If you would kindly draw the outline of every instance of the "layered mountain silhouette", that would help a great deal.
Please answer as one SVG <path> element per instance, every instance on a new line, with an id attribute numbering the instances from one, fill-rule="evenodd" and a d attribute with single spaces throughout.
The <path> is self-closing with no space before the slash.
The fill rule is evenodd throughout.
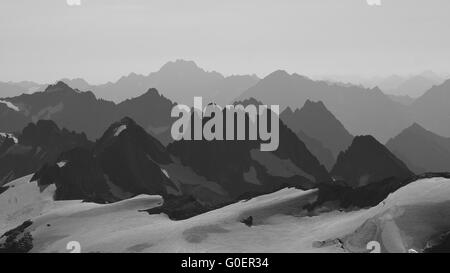
<path id="1" fill-rule="evenodd" d="M 325 78 L 332 82 L 346 82 L 364 86 L 368 88 L 372 88 L 377 87 L 387 94 L 397 96 L 408 96 L 416 98 L 422 95 L 434 85 L 438 85 L 445 81 L 443 77 L 430 70 L 428 70 L 421 73 L 410 75 L 400 75 L 378 76 L 370 78 L 359 77 L 354 75 L 340 76 L 330 76 Z"/>
<path id="2" fill-rule="evenodd" d="M 394 89 L 390 90 L 385 90 L 390 94 L 403 96 L 407 95 L 416 98 L 422 96 L 424 93 L 435 85 L 442 84 L 443 80 L 436 77 L 428 77 L 425 75 L 417 75 L 407 79 Z"/>
<path id="3" fill-rule="evenodd" d="M 434 86 L 412 104 L 410 108 L 410 113 L 413 117 L 415 122 L 420 124 L 430 130 L 442 136 L 450 137 L 450 108 L 448 104 L 450 100 L 450 79 L 440 85 Z"/>
<path id="4" fill-rule="evenodd" d="M 407 95 L 388 95 L 390 99 L 403 105 L 408 106 L 412 104 L 415 100 L 415 99 Z"/>
<path id="5" fill-rule="evenodd" d="M 386 145 L 397 157 L 407 164 L 410 169 L 416 173 L 431 172 L 444 172 L 450 170 L 450 138 L 442 137 L 427 130 L 415 122 L 414 124 L 406 129 L 397 136 L 389 141 Z"/>
<path id="6" fill-rule="evenodd" d="M 2 141 L 0 147 L 0 186 L 10 181 L 32 173 L 48 163 L 55 161 L 62 152 L 77 147 L 89 147 L 91 144 L 83 133 L 70 132 L 65 129 L 61 129 L 52 121 L 39 120 L 36 124 L 32 123 L 27 125 L 19 136 L 17 144 L 12 138 L 7 138 Z"/>
<path id="7" fill-rule="evenodd" d="M 323 146 L 332 151 L 334 157 L 336 157 L 339 153 L 347 148 L 351 144 L 353 137 L 345 128 L 339 120 L 337 120 L 321 101 L 315 102 L 307 100 L 302 108 L 293 111 L 288 107 L 279 117 L 295 132 L 301 131 L 305 134 L 319 141 Z"/>
<path id="8" fill-rule="evenodd" d="M 41 185 L 55 184 L 57 188 L 55 195 L 55 200 L 85 199 L 103 203 L 116 201 L 131 197 L 138 194 L 150 194 L 167 196 L 167 187 L 175 187 L 159 165 L 172 163 L 170 157 L 161 143 L 147 133 L 130 118 L 124 118 L 119 122 L 112 124 L 95 144 L 92 149 L 78 147 L 61 154 L 58 160 L 61 164 L 51 164 L 43 168 L 35 174 L 34 179 Z"/>
<path id="9" fill-rule="evenodd" d="M 171 117 L 171 111 L 175 104 L 170 101 L 170 100 L 159 94 L 157 90 L 152 88 L 142 95 L 132 99 L 128 99 L 118 104 L 114 116 L 118 118 L 124 117 L 126 116 L 131 118 L 136 121 L 139 125 L 143 126 L 145 130 L 156 137 L 166 145 L 173 140 L 170 135 L 170 128 L 175 119 Z"/>
<path id="10" fill-rule="evenodd" d="M 20 110 L 13 115 L 22 122 L 36 122 L 41 119 L 51 119 L 59 126 L 79 132 L 85 132 L 89 138 L 95 139 L 100 136 L 110 123 L 114 117 L 115 105 L 114 103 L 101 100 L 98 100 L 92 92 L 82 92 L 69 86 L 62 82 L 57 83 L 49 86 L 42 92 L 38 92 L 31 94 L 26 94 L 6 99 Z M 22 126 L 21 122 L 7 128 L 6 131 L 17 130 Z M 4 122 L 8 122 L 8 117 L 4 118 L 1 114 L 0 131 L 5 131 L 3 127 Z"/>
<path id="11" fill-rule="evenodd" d="M 177 60 L 163 65 L 159 71 L 151 73 L 148 76 L 132 73 L 127 76 L 122 77 L 117 81 L 99 85 L 90 85 L 82 79 L 70 80 L 64 79 L 70 85 L 81 90 L 92 90 L 98 97 L 118 103 L 124 100 L 142 95 L 148 88 L 156 88 L 169 99 L 175 102 L 191 105 L 193 101 L 193 96 L 202 96 L 205 100 L 223 105 L 227 103 L 257 82 L 259 78 L 253 75 L 237 75 L 226 77 L 219 73 L 214 71 L 210 72 L 198 67 L 194 61 Z"/>
<path id="12" fill-rule="evenodd" d="M 20 131 L 28 122 L 35 122 L 41 119 L 51 119 L 59 126 L 72 130 L 86 133 L 89 139 L 94 140 L 100 137 L 109 125 L 125 116 L 131 117 L 139 121 L 145 128 L 149 132 L 153 133 L 166 142 L 168 141 L 168 130 L 172 122 L 170 115 L 173 103 L 160 94 L 154 89 L 150 89 L 142 95 L 136 98 L 124 101 L 119 104 L 96 98 L 94 94 L 90 91 L 82 92 L 77 89 L 73 89 L 61 81 L 53 85 L 48 86 L 45 91 L 31 94 L 25 94 L 15 97 L 4 99 L 10 106 L 0 102 L 0 132 L 15 132 Z"/>
<path id="13" fill-rule="evenodd" d="M 305 189 L 309 189 L 330 179 L 327 171 L 290 129 L 282 124 L 280 131 L 281 140 L 279 149 L 273 153 L 259 151 L 259 142 L 249 141 L 178 141 L 169 145 L 168 149 L 129 117 L 111 125 L 93 146 L 86 145 L 66 150 L 56 159 L 40 168 L 33 177 L 41 186 L 55 184 L 57 188 L 55 196 L 57 200 L 81 199 L 102 203 L 107 203 L 126 199 L 139 194 L 159 195 L 178 204 L 184 200 L 191 204 L 201 204 L 200 211 L 247 197 L 274 191 L 286 186 L 293 186 Z"/>
<path id="14" fill-rule="evenodd" d="M 378 88 L 370 89 L 365 89 L 360 86 L 332 84 L 322 81 L 314 81 L 306 77 L 295 74 L 289 74 L 284 71 L 276 71 L 261 80 L 255 85 L 247 90 L 239 99 L 253 97 L 261 101 L 266 104 L 277 104 L 283 107 L 299 108 L 305 104 L 307 100 L 318 101 L 322 101 L 335 116 L 352 134 L 369 134 L 374 136 L 381 141 L 386 141 L 391 137 L 399 133 L 402 127 L 406 127 L 409 122 L 409 116 L 405 114 L 406 106 L 393 101 Z"/>
<path id="15" fill-rule="evenodd" d="M 335 180 L 344 180 L 346 184 L 352 187 L 361 187 L 390 178 L 394 178 L 398 180 L 402 180 L 411 177 L 413 174 L 404 163 L 388 150 L 385 146 L 380 143 L 373 136 L 356 136 L 350 147 L 339 155 L 336 164 L 330 172 Z"/>
<path id="16" fill-rule="evenodd" d="M 259 150 L 261 141 L 257 140 L 253 141 L 208 141 L 204 140 L 192 141 L 181 140 L 169 144 L 168 149 L 170 153 L 180 158 L 182 164 L 190 167 L 196 172 L 209 179 L 217 182 L 235 197 L 248 193 L 258 194 L 270 192 L 283 186 L 292 186 L 307 189 L 311 188 L 320 183 L 330 180 L 327 170 L 308 149 L 305 145 L 284 123 L 280 121 L 279 130 L 279 146 L 277 150 L 272 152 L 263 152 Z M 261 103 L 253 99 L 235 103 L 242 105 L 258 105 Z M 251 121 L 247 115 L 246 129 Z M 226 130 L 222 133 L 226 136 Z"/>
<path id="17" fill-rule="evenodd" d="M 10 97 L 19 95 L 26 92 L 24 87 L 19 86 L 11 83 L 1 82 L 0 83 L 0 96 L 3 97 Z"/>
<path id="18" fill-rule="evenodd" d="M 166 64 L 158 71 L 145 76 L 132 73 L 114 82 L 94 86 L 81 79 L 62 79 L 76 90 L 91 91 L 98 98 L 112 100 L 117 103 L 143 95 L 151 88 L 155 88 L 162 94 L 173 102 L 191 105 L 194 96 L 202 96 L 206 102 L 215 102 L 221 105 L 232 102 L 237 96 L 241 100 L 247 98 L 254 97 L 268 104 L 280 104 L 282 110 L 289 105 L 293 110 L 302 107 L 307 100 L 322 101 L 333 114 L 352 134 L 359 135 L 371 134 L 383 143 L 400 133 L 402 129 L 416 121 L 442 136 L 450 137 L 450 129 L 448 121 L 449 114 L 445 102 L 448 98 L 449 83 L 444 83 L 433 87 L 417 100 L 401 95 L 386 95 L 380 90 L 389 90 L 422 80 L 427 83 L 421 89 L 441 83 L 443 80 L 433 72 L 425 72 L 415 76 L 405 77 L 395 76 L 373 80 L 373 84 L 364 83 L 368 86 L 375 86 L 371 89 L 351 84 L 344 84 L 322 81 L 314 81 L 306 77 L 281 71 L 275 71 L 262 80 L 250 75 L 224 77 L 221 73 L 204 71 L 191 61 L 178 60 Z M 0 118 L 0 130 L 9 132 L 20 131 L 29 121 L 36 121 L 61 107 L 57 104 L 46 110 L 41 109 L 24 119 L 22 115 L 18 115 L 9 109 L 8 118 L 4 113 Z M 17 83 L 3 83 L 9 87 L 0 88 L 2 100 L 16 99 L 19 107 L 27 95 L 13 96 L 44 86 L 26 81 Z M 99 122 L 97 126 L 100 129 L 91 128 L 84 130 L 90 138 L 98 138 L 110 123 L 121 118 L 121 116 L 112 116 L 108 122 Z M 156 130 L 148 132 L 158 132 L 161 127 L 155 126 Z M 57 124 L 70 128 L 71 124 L 61 124 Z M 0 102 L 0 108 L 7 108 L 4 104 Z M 23 112 L 28 113 L 28 109 L 22 107 Z M 2 114 L 5 109 L 0 109 Z M 410 84 L 414 87 L 418 84 Z"/>

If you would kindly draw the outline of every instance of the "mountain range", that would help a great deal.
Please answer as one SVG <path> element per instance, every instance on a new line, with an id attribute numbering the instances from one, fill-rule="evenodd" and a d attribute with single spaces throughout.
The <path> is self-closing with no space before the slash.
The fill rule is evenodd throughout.
<path id="1" fill-rule="evenodd" d="M 142 95 L 149 88 L 156 88 L 169 99 L 175 102 L 190 105 L 192 104 L 194 96 L 202 96 L 204 100 L 209 102 L 213 101 L 221 105 L 223 105 L 229 102 L 258 81 L 258 77 L 254 75 L 235 75 L 226 77 L 219 73 L 214 71 L 206 71 L 198 66 L 194 61 L 177 60 L 169 62 L 162 66 L 159 71 L 153 72 L 147 75 L 142 75 L 134 73 L 121 77 L 118 81 L 97 85 L 91 85 L 82 79 L 63 79 L 62 81 L 75 88 L 85 91 L 89 90 L 93 92 L 97 97 L 118 103 L 124 100 L 133 98 Z"/>
<path id="2" fill-rule="evenodd" d="M 227 233 L 226 229 L 211 227 L 211 222 L 238 223 L 251 232 L 269 225 L 275 219 L 268 216 L 283 214 L 283 218 L 309 216 L 322 220 L 328 212 L 348 216 L 344 210 L 354 210 L 352 217 L 363 212 L 367 221 L 378 221 L 378 212 L 385 213 L 379 218 L 393 217 L 397 204 L 385 207 L 385 202 L 409 186 L 408 192 L 425 200 L 428 192 L 413 189 L 430 182 L 439 185 L 446 173 L 413 175 L 422 171 L 445 172 L 450 152 L 450 141 L 415 124 L 391 139 L 385 147 L 375 136 L 349 133 L 345 122 L 332 109 L 343 111 L 346 107 L 356 112 L 350 120 L 359 120 L 386 129 L 395 121 L 415 119 L 412 108 L 434 102 L 435 96 L 447 97 L 446 86 L 434 87 L 425 94 L 429 98 L 401 108 L 378 89 L 369 90 L 354 86 L 312 81 L 304 77 L 279 71 L 260 81 L 245 92 L 257 96 L 242 100 L 234 100 L 235 104 L 250 105 L 273 104 L 272 99 L 288 104 L 279 119 L 279 147 L 273 152 L 260 151 L 261 140 L 220 141 L 216 140 L 174 141 L 169 134 L 174 120 L 169 113 L 176 104 L 153 87 L 138 96 L 117 103 L 97 98 L 92 91 L 81 91 L 61 81 L 47 87 L 44 91 L 0 99 L 0 149 L 0 228 L 10 230 L 0 237 L 0 251 L 28 251 L 39 249 L 41 239 L 55 232 L 54 227 L 65 232 L 111 228 L 115 232 L 125 225 L 133 228 L 133 233 L 143 229 L 142 223 L 150 223 L 153 228 L 163 218 L 180 226 L 203 219 L 207 221 L 184 231 L 181 236 L 192 243 L 204 240 L 205 232 Z M 349 230 L 347 237 L 326 241 L 308 242 L 315 247 L 325 247 L 333 242 L 346 242 L 345 248 L 355 249 L 350 243 L 357 244 Z M 243 212 L 226 219 L 223 213 L 238 206 L 244 208 Z M 357 235 L 369 229 L 366 223 L 354 225 Z M 246 129 L 254 121 L 246 114 Z M 280 87 L 275 94 L 268 91 L 276 85 Z M 439 109 L 435 112 L 444 117 L 443 110 Z M 416 181 L 439 177 L 432 181 Z M 340 223 L 324 221 L 334 226 Z M 386 119 L 375 123 L 377 117 Z M 431 188 L 434 195 L 440 190 Z M 210 118 L 203 117 L 203 125 Z M 306 90 L 306 96 L 297 90 Z M 443 230 L 432 232 L 441 235 Z M 100 233 L 94 238 L 104 238 Z M 411 219 L 419 219 L 415 213 Z M 367 116 L 376 112 L 376 117 Z"/>
<path id="3" fill-rule="evenodd" d="M 386 145 L 397 157 L 407 164 L 410 169 L 416 173 L 431 172 L 444 172 L 450 169 L 450 138 L 442 137 L 432 132 L 427 130 L 417 123 L 415 123 L 403 131 L 397 136 L 388 141 Z"/>
<path id="4" fill-rule="evenodd" d="M 131 118 L 126 117 L 113 123 L 93 145 L 83 145 L 65 150 L 57 158 L 38 169 L 32 179 L 43 187 L 52 184 L 56 185 L 55 199 L 60 200 L 82 199 L 102 203 L 108 203 L 126 199 L 140 194 L 159 195 L 167 199 L 191 197 L 199 204 L 210 208 L 242 198 L 271 192 L 286 186 L 292 186 L 305 189 L 309 189 L 330 179 L 327 171 L 290 129 L 280 124 L 280 147 L 276 152 L 270 153 L 258 151 L 258 142 L 250 141 L 229 142 L 225 141 L 177 141 L 170 144 L 167 148 L 155 138 L 149 134 Z"/>
<path id="5" fill-rule="evenodd" d="M 9 107 L 5 104 L 0 103 L 0 132 L 17 132 L 30 122 L 36 122 L 41 119 L 51 119 L 60 127 L 68 128 L 74 131 L 86 133 L 87 137 L 92 140 L 99 138 L 110 124 L 124 116 L 129 116 L 139 121 L 148 131 L 160 136 L 162 140 L 168 141 L 167 131 L 172 123 L 170 113 L 174 104 L 163 96 L 160 95 L 156 89 L 150 89 L 142 95 L 134 99 L 126 100 L 119 104 L 96 98 L 94 94 L 90 91 L 82 92 L 77 89 L 73 89 L 61 81 L 53 85 L 49 85 L 44 91 L 31 94 L 25 94 L 7 99 L 11 105 Z"/>
<path id="6" fill-rule="evenodd" d="M 91 142 L 86 139 L 85 133 L 79 133 L 71 132 L 65 129 L 61 129 L 52 121 L 40 120 L 36 123 L 31 123 L 26 126 L 15 140 L 11 137 L 7 137 L 0 141 L 0 186 L 8 182 L 34 172 L 49 163 L 54 163 L 61 153 L 67 150 L 77 147 L 91 147 Z"/>
<path id="7" fill-rule="evenodd" d="M 332 152 L 335 158 L 339 153 L 347 148 L 351 144 L 353 137 L 345 128 L 342 124 L 326 107 L 322 101 L 315 102 L 307 100 L 303 106 L 303 107 L 294 111 L 289 106 L 279 117 L 295 132 L 301 131 L 305 134 L 319 141 L 328 149 Z"/>
<path id="8" fill-rule="evenodd" d="M 446 76 L 439 75 L 431 70 L 427 70 L 417 74 L 407 75 L 399 75 L 379 76 L 370 78 L 350 75 L 332 76 L 325 77 L 326 80 L 330 82 L 341 82 L 363 86 L 367 88 L 373 88 L 378 87 L 385 93 L 389 95 L 400 96 L 408 96 L 414 99 L 419 97 L 422 95 L 433 86 L 442 84 L 445 80 Z"/>
<path id="9" fill-rule="evenodd" d="M 340 153 L 350 146 L 353 138 L 346 125 L 330 107 L 335 107 L 336 111 L 356 125 L 362 123 L 360 129 L 355 131 L 361 132 L 363 127 L 374 132 L 373 136 L 380 142 L 383 138 L 375 128 L 391 129 L 392 133 L 384 134 L 390 138 L 400 134 L 402 126 L 410 120 L 416 120 L 434 132 L 441 132 L 445 139 L 447 123 L 450 115 L 445 103 L 450 91 L 448 80 L 441 85 L 434 87 L 410 106 L 400 106 L 378 90 L 368 90 L 353 86 L 341 86 L 323 82 L 317 82 L 295 74 L 290 75 L 283 71 L 278 71 L 261 80 L 243 94 L 252 93 L 259 99 L 267 97 L 266 101 L 291 104 L 280 115 L 281 120 L 294 132 L 296 136 L 313 156 L 331 172 Z M 152 88 L 140 96 L 126 100 L 118 104 L 97 98 L 92 92 L 73 89 L 62 81 L 47 87 L 44 91 L 7 98 L 0 99 L 0 132 L 9 133 L 18 133 L 28 124 L 44 119 L 53 120 L 58 127 L 85 134 L 90 141 L 94 141 L 102 136 L 104 132 L 112 123 L 125 117 L 131 118 L 164 145 L 168 145 L 172 140 L 170 136 L 170 127 L 174 120 L 170 115 L 171 110 L 175 104 Z M 415 165 L 412 160 L 404 156 L 405 152 L 401 153 L 402 149 L 388 145 L 396 156 L 401 159 L 416 173 L 423 171 L 442 171 L 442 165 L 436 160 L 424 167 L 420 164 Z M 281 95 L 273 96 L 271 90 L 277 86 Z M 301 108 L 296 108 L 294 102 L 305 100 Z M 352 115 L 344 114 L 352 109 L 356 112 Z M 323 102 L 320 98 L 326 99 L 328 103 Z M 294 90 L 305 90 L 305 92 L 298 92 Z M 368 127 L 371 123 L 375 127 Z"/>
<path id="10" fill-rule="evenodd" d="M 295 74 L 289 74 L 284 71 L 276 71 L 261 80 L 255 85 L 242 94 L 239 99 L 244 99 L 252 96 L 266 104 L 278 104 L 283 109 L 287 107 L 296 109 L 304 105 L 307 100 L 318 101 L 322 101 L 334 115 L 348 130 L 353 135 L 364 135 L 369 134 L 374 136 L 382 142 L 399 133 L 399 127 L 406 126 L 409 117 L 405 113 L 407 107 L 393 101 L 378 88 L 371 89 L 367 89 L 357 86 L 348 86 L 319 81 L 314 81 L 306 77 Z"/>
<path id="11" fill-rule="evenodd" d="M 336 163 L 331 172 L 334 180 L 343 180 L 345 183 L 354 188 L 366 186 L 375 182 L 379 182 L 384 180 L 393 178 L 398 181 L 404 180 L 414 175 L 407 166 L 372 136 L 358 136 L 353 139 L 351 146 L 345 151 L 340 153 Z"/>
<path id="12" fill-rule="evenodd" d="M 233 101 L 253 97 L 267 104 L 279 104 L 283 110 L 288 106 L 294 111 L 304 105 L 307 100 L 322 101 L 333 114 L 352 135 L 372 135 L 383 143 L 400 133 L 402 129 L 415 122 L 419 123 L 442 136 L 450 137 L 449 114 L 445 102 L 449 95 L 449 84 L 432 72 L 425 72 L 413 77 L 393 76 L 386 80 L 393 86 L 406 82 L 414 82 L 413 78 L 424 78 L 433 82 L 432 87 L 417 99 L 401 95 L 392 95 L 381 89 L 375 87 L 370 89 L 355 85 L 313 80 L 297 74 L 289 74 L 284 71 L 276 71 L 261 79 L 255 76 L 246 75 L 225 77 L 216 72 L 209 72 L 200 68 L 192 61 L 177 60 L 166 64 L 158 71 L 145 76 L 132 73 L 114 82 L 94 86 L 81 79 L 65 79 L 61 80 L 71 87 L 96 96 L 97 100 L 119 104 L 127 99 L 132 100 L 145 94 L 151 88 L 157 89 L 161 95 L 175 103 L 191 105 L 194 96 L 202 96 L 206 102 L 217 102 L 220 106 Z M 11 132 L 22 129 L 31 119 L 7 113 L 9 117 L 2 122 L 0 130 Z M 14 96 L 18 90 L 10 92 L 8 88 L 0 89 L 0 108 L 5 108 L 3 101 L 18 97 L 20 102 L 26 95 Z M 93 128 L 85 131 L 90 138 L 99 137 L 102 131 L 114 120 L 118 120 L 120 115 L 112 117 L 107 123 L 100 122 L 100 131 Z M 14 88 L 21 88 L 29 90 L 34 88 L 47 89 L 44 85 L 28 82 L 10 83 L 5 84 Z M 54 111 L 58 110 L 57 104 L 51 106 Z M 165 126 L 156 126 L 156 131 Z M 48 114 L 48 110 L 40 109 L 36 114 L 41 110 Z M 15 127 L 15 123 L 21 124 Z"/>
<path id="13" fill-rule="evenodd" d="M 267 104 L 278 104 L 283 109 L 288 107 L 295 109 L 302 107 L 307 100 L 322 101 L 333 114 L 352 135 L 372 135 L 379 141 L 384 143 L 400 133 L 402 129 L 416 122 L 445 137 L 450 137 L 450 113 L 446 103 L 450 98 L 450 80 L 444 82 L 431 88 L 409 105 L 397 102 L 382 92 L 379 88 L 367 89 L 360 86 L 336 84 L 322 81 L 314 81 L 306 77 L 295 74 L 289 74 L 284 71 L 276 71 L 261 80 L 241 95 L 238 100 L 253 97 Z"/>

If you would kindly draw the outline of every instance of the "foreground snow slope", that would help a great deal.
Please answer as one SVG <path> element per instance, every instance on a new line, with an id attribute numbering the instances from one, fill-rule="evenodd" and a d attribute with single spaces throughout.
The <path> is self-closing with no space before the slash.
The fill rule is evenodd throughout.
<path id="1" fill-rule="evenodd" d="M 7 222 L 6 227 L 16 226 L 26 219 L 31 219 L 34 223 L 27 229 L 33 237 L 33 252 L 68 252 L 65 247 L 69 241 L 80 241 L 82 252 L 335 252 L 366 251 L 366 243 L 373 240 L 379 241 L 383 251 L 400 252 L 412 248 L 420 250 L 430 238 L 441 232 L 450 230 L 450 180 L 437 178 L 421 180 L 413 183 L 392 194 L 378 206 L 370 209 L 351 212 L 331 212 L 312 217 L 307 216 L 301 207 L 315 200 L 317 194 L 316 190 L 304 191 L 293 189 L 286 189 L 246 201 L 242 201 L 183 221 L 172 221 L 165 214 L 149 215 L 141 210 L 161 205 L 162 199 L 158 196 L 140 196 L 113 204 L 101 205 L 76 201 L 63 201 L 55 202 L 50 199 L 52 187 L 40 192 L 35 183 L 28 183 L 27 178 L 12 182 L 15 186 L 0 195 L 1 223 Z M 25 195 L 27 200 L 17 199 L 16 206 L 11 205 L 5 210 L 3 206 L 7 201 Z M 249 216 L 253 216 L 253 226 L 250 227 L 240 222 Z"/>
<path id="2" fill-rule="evenodd" d="M 354 232 L 342 238 L 346 249 L 353 252 L 362 252 L 366 251 L 366 246 L 369 241 L 376 241 L 380 243 L 382 252 L 408 252 L 411 250 L 418 252 L 423 251 L 423 249 L 430 246 L 430 241 L 435 241 L 441 235 L 450 231 L 450 180 L 442 178 L 432 178 L 414 182 L 402 188 L 390 195 L 387 199 L 377 206 L 367 212 L 368 219 Z"/>

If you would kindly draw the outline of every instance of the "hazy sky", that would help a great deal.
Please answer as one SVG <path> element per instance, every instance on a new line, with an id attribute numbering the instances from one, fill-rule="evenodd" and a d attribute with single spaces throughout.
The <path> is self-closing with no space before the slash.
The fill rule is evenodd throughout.
<path id="1" fill-rule="evenodd" d="M 50 82 L 65 77 L 82 77 L 93 83 L 105 82 L 133 72 L 147 74 L 156 70 L 167 61 L 181 58 L 196 61 L 198 65 L 208 70 L 215 70 L 227 74 L 255 73 L 262 77 L 278 68 L 309 75 L 316 74 L 342 74 L 385 75 L 391 73 L 408 74 L 430 69 L 442 73 L 450 74 L 450 37 L 448 33 L 450 25 L 450 0 L 382 0 L 382 7 L 368 6 L 365 0 L 140 0 L 82 0 L 81 6 L 69 6 L 65 0 L 0 0 L 0 81 L 32 80 L 40 82 Z"/>

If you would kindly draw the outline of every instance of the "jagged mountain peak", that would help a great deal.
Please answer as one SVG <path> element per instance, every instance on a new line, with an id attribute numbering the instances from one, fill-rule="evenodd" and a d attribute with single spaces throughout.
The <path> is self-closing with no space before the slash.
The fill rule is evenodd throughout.
<path id="1" fill-rule="evenodd" d="M 223 76 L 219 73 L 214 71 L 208 72 L 198 66 L 194 61 L 190 60 L 176 59 L 178 60 L 168 62 L 161 67 L 159 71 L 159 73 L 168 74 L 172 74 L 174 73 L 178 75 L 183 74 L 183 75 L 190 74 L 198 74 L 209 73 L 214 74 L 223 78 Z"/>
<path id="2" fill-rule="evenodd" d="M 53 92 L 70 91 L 76 91 L 73 89 L 63 81 L 58 81 L 58 82 L 52 85 L 49 85 L 45 90 L 45 92 Z"/>
<path id="3" fill-rule="evenodd" d="M 160 163 L 170 163 L 171 160 L 164 146 L 155 138 L 149 134 L 130 117 L 123 117 L 120 121 L 113 123 L 96 143 L 95 148 L 97 154 L 103 152 L 104 150 L 114 146 L 117 148 L 129 151 L 130 149 L 134 151 L 140 150 L 142 153 L 146 153 L 154 160 Z"/>
<path id="4" fill-rule="evenodd" d="M 286 110 L 281 114 L 281 118 L 295 133 L 301 131 L 310 137 L 321 142 L 324 146 L 332 151 L 334 156 L 336 156 L 350 145 L 353 137 L 345 128 L 342 124 L 328 109 L 322 101 L 316 101 L 308 99 L 305 102 L 304 106 L 300 109 L 297 108 L 294 112 Z"/>
<path id="5" fill-rule="evenodd" d="M 276 70 L 268 75 L 261 80 L 264 81 L 275 81 L 288 80 L 292 77 L 291 76 L 287 71 L 283 70 Z"/>
<path id="6" fill-rule="evenodd" d="M 126 130 L 130 131 L 140 131 L 140 128 L 143 132 L 144 131 L 140 126 L 136 124 L 136 123 L 132 118 L 128 117 L 124 117 L 118 121 L 111 124 L 100 139 L 99 142 L 102 142 L 102 140 L 108 139 L 112 137 L 116 137 L 120 135 L 122 132 Z"/>
<path id="7" fill-rule="evenodd" d="M 245 106 L 252 105 L 259 106 L 257 105 L 262 105 L 262 102 L 261 102 L 256 99 L 252 97 L 250 98 L 239 101 L 237 101 L 233 104 L 236 105 L 241 105 Z"/>
<path id="8" fill-rule="evenodd" d="M 425 128 L 418 123 L 416 122 L 414 122 L 411 126 L 404 130 L 406 130 L 415 132 L 419 132 L 428 131 Z"/>
<path id="9" fill-rule="evenodd" d="M 315 101 L 307 99 L 302 109 L 306 110 L 307 109 L 323 110 L 324 111 L 331 114 L 322 101 Z"/>
<path id="10" fill-rule="evenodd" d="M 361 135 L 359 136 L 355 136 L 351 145 L 349 148 L 349 149 L 364 148 L 372 149 L 384 147 L 381 143 L 376 140 L 372 135 Z"/>
<path id="11" fill-rule="evenodd" d="M 25 145 L 49 147 L 53 145 L 57 145 L 58 142 L 69 143 L 73 138 L 73 142 L 84 144 L 82 145 L 88 144 L 89 141 L 84 133 L 80 133 L 70 132 L 64 128 L 60 128 L 54 121 L 50 120 L 40 120 L 35 123 L 30 123 L 23 129 L 21 134 L 19 137 L 19 143 Z"/>
<path id="12" fill-rule="evenodd" d="M 356 136 L 349 148 L 345 151 L 339 154 L 336 164 L 331 172 L 336 179 L 341 179 L 345 180 L 347 184 L 354 187 L 358 187 L 367 185 L 371 183 L 383 181 L 385 179 L 399 179 L 401 180 L 409 177 L 413 174 L 406 165 L 387 149 L 384 145 L 379 142 L 371 135 Z"/>
<path id="13" fill-rule="evenodd" d="M 425 128 L 417 123 L 414 124 L 405 129 L 395 137 L 389 140 L 386 145 L 394 154 L 405 162 L 411 170 L 412 170 L 416 173 L 433 172 L 438 172 L 447 171 L 450 167 L 450 138 L 443 137 Z"/>

